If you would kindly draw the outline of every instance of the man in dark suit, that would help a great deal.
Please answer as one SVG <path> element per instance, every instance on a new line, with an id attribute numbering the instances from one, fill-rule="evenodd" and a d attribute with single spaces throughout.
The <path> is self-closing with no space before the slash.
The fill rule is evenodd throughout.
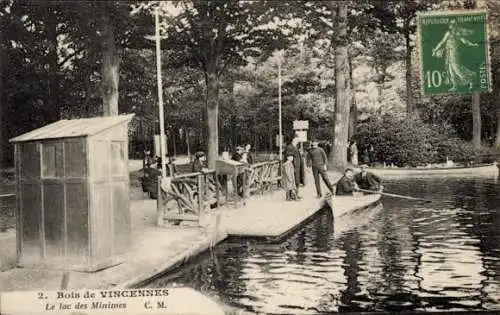
<path id="1" fill-rule="evenodd" d="M 252 152 L 250 151 L 251 149 L 251 144 L 246 144 L 245 147 L 245 151 L 247 154 L 247 160 L 248 164 L 253 164 L 254 162 L 254 160 Z"/>
<path id="2" fill-rule="evenodd" d="M 343 195 L 353 195 L 353 193 L 359 189 L 354 179 L 354 173 L 353 169 L 349 168 L 347 168 L 344 173 L 344 174 L 337 183 L 336 186 L 336 195 L 342 196 Z"/>
<path id="3" fill-rule="evenodd" d="M 236 190 L 239 196 L 243 198 L 243 189 L 244 181 L 243 174 L 241 173 L 236 176 Z M 239 146 L 235 148 L 237 149 L 236 150 L 231 159 L 234 161 L 241 162 L 244 151 L 243 147 Z"/>
<path id="4" fill-rule="evenodd" d="M 322 196 L 320 180 L 319 181 L 320 174 L 322 179 L 332 194 L 334 193 L 332 185 L 328 177 L 327 170 L 327 165 L 328 161 L 327 156 L 324 150 L 318 146 L 318 142 L 313 140 L 312 144 L 312 148 L 309 150 L 307 162 L 308 162 L 308 166 L 311 166 L 318 198 Z"/>
<path id="5" fill-rule="evenodd" d="M 378 191 L 383 189 L 381 178 L 376 175 L 372 173 L 367 171 L 368 165 L 364 164 L 360 166 L 361 170 L 361 172 L 355 175 L 354 179 L 361 190 L 362 189 L 369 190 Z"/>
<path id="6" fill-rule="evenodd" d="M 300 174 L 302 159 L 300 151 L 298 148 L 299 138 L 295 136 L 292 140 L 291 143 L 288 144 L 286 148 L 285 157 L 289 155 L 293 155 L 294 156 L 293 161 L 295 172 L 295 180 L 297 188 L 296 191 L 297 199 L 302 199 L 299 195 L 300 175 Z"/>

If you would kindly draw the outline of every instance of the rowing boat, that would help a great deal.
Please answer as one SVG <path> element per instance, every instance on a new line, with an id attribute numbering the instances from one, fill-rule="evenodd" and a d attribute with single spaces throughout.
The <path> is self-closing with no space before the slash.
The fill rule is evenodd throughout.
<path id="1" fill-rule="evenodd" d="M 326 198 L 326 202 L 332 211 L 335 218 L 340 218 L 354 212 L 364 209 L 372 207 L 379 203 L 381 196 L 380 194 L 369 194 L 365 195 L 361 194 L 357 194 L 353 196 L 333 196 L 329 198 Z"/>
<path id="2" fill-rule="evenodd" d="M 354 196 L 336 196 L 325 199 L 333 213 L 334 233 L 335 235 L 339 235 L 344 232 L 356 229 L 361 229 L 369 225 L 382 208 L 382 204 L 380 202 L 381 194 L 372 194 L 364 195 L 359 193 Z"/>
<path id="3" fill-rule="evenodd" d="M 419 168 L 369 168 L 369 171 L 376 175 L 381 176 L 429 176 L 458 175 L 491 176 L 495 176 L 499 174 L 499 169 L 496 163 L 491 164 L 485 164 L 469 166 L 444 167 L 438 168 L 439 167 Z"/>

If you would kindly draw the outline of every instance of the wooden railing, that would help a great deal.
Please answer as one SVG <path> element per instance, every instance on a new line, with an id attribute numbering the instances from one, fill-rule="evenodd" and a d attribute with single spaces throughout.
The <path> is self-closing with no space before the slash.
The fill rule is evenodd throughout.
<path id="1" fill-rule="evenodd" d="M 252 194 L 257 192 L 264 193 L 264 192 L 272 189 L 275 184 L 278 189 L 281 178 L 280 175 L 280 165 L 279 161 L 273 161 L 271 162 L 264 162 L 256 164 L 251 165 L 249 173 L 247 176 L 247 182 L 249 193 Z"/>
<path id="2" fill-rule="evenodd" d="M 191 173 L 179 175 L 169 179 L 160 177 L 158 180 L 158 200 L 157 198 L 158 222 L 158 226 L 168 226 L 172 224 L 176 225 L 183 221 L 199 221 L 202 214 L 210 209 L 216 208 L 224 204 L 222 201 L 223 188 L 214 169 L 206 172 Z M 255 164 L 245 168 L 244 181 L 244 185 L 245 197 L 250 194 L 263 193 L 274 188 L 278 188 L 281 179 L 280 174 L 280 165 L 279 161 L 272 161 Z"/>

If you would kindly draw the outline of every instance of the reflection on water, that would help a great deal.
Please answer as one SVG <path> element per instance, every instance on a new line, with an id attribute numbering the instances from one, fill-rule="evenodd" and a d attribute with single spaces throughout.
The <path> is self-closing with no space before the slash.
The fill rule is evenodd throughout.
<path id="1" fill-rule="evenodd" d="M 276 245 L 242 244 L 222 244 L 212 253 L 203 256 L 200 260 L 177 273 L 156 281 L 148 286 L 186 285 L 219 297 L 226 303 L 249 311 L 280 314 L 302 314 L 306 313 L 392 310 L 396 311 L 413 310 L 430 311 L 449 310 L 500 310 L 500 232 L 498 183 L 479 179 L 417 179 L 409 181 L 386 183 L 387 191 L 433 199 L 433 203 L 424 204 L 402 199 L 384 198 L 382 206 L 351 215 L 349 225 L 342 221 L 334 222 L 331 213 L 325 212 L 282 244 Z"/>

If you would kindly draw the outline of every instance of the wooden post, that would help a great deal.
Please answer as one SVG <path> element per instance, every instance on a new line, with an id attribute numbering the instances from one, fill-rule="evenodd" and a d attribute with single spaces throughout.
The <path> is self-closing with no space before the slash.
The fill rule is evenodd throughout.
<path id="1" fill-rule="evenodd" d="M 161 169 L 162 177 L 166 177 L 166 166 L 165 168 L 166 160 L 165 135 L 164 117 L 163 96 L 162 77 L 161 54 L 159 20 L 159 10 L 160 9 L 156 8 L 155 13 L 155 28 L 156 42 L 157 76 L 158 99 L 159 103 L 159 112 L 160 134 L 160 149 L 161 165 Z"/>
<path id="2" fill-rule="evenodd" d="M 201 222 L 200 221 L 204 207 L 204 193 L 205 189 L 204 184 L 204 175 L 200 173 L 197 177 L 198 203 L 198 221 L 200 226 L 201 226 Z"/>
<path id="3" fill-rule="evenodd" d="M 245 170 L 242 175 L 243 175 L 243 188 L 242 186 L 243 192 L 243 201 L 245 202 L 247 197 L 249 196 L 249 188 L 248 175 L 248 171 Z"/>
<path id="4" fill-rule="evenodd" d="M 221 185 L 219 181 L 219 177 L 215 171 L 214 175 L 214 179 L 216 192 L 216 196 L 217 208 L 221 207 L 220 206 L 220 195 L 219 188 Z"/>
<path id="5" fill-rule="evenodd" d="M 60 290 L 66 290 L 68 289 L 69 281 L 69 272 L 67 271 L 65 271 L 62 276 L 60 287 Z"/>
<path id="6" fill-rule="evenodd" d="M 163 213 L 163 204 L 161 186 L 161 181 L 162 177 L 160 175 L 157 179 L 157 224 L 158 226 L 162 226 L 164 222 L 162 221 L 164 220 Z"/>
<path id="7" fill-rule="evenodd" d="M 229 200 L 229 188 L 228 184 L 229 180 L 229 176 L 227 175 L 223 175 L 225 179 L 224 188 L 223 186 L 225 198 L 225 202 L 226 204 Z"/>
<path id="8" fill-rule="evenodd" d="M 283 144 L 282 137 L 282 109 L 281 88 L 281 61 L 282 53 L 281 50 L 279 54 L 278 67 L 278 96 L 279 116 L 279 156 L 280 164 L 283 160 L 282 151 Z"/>

